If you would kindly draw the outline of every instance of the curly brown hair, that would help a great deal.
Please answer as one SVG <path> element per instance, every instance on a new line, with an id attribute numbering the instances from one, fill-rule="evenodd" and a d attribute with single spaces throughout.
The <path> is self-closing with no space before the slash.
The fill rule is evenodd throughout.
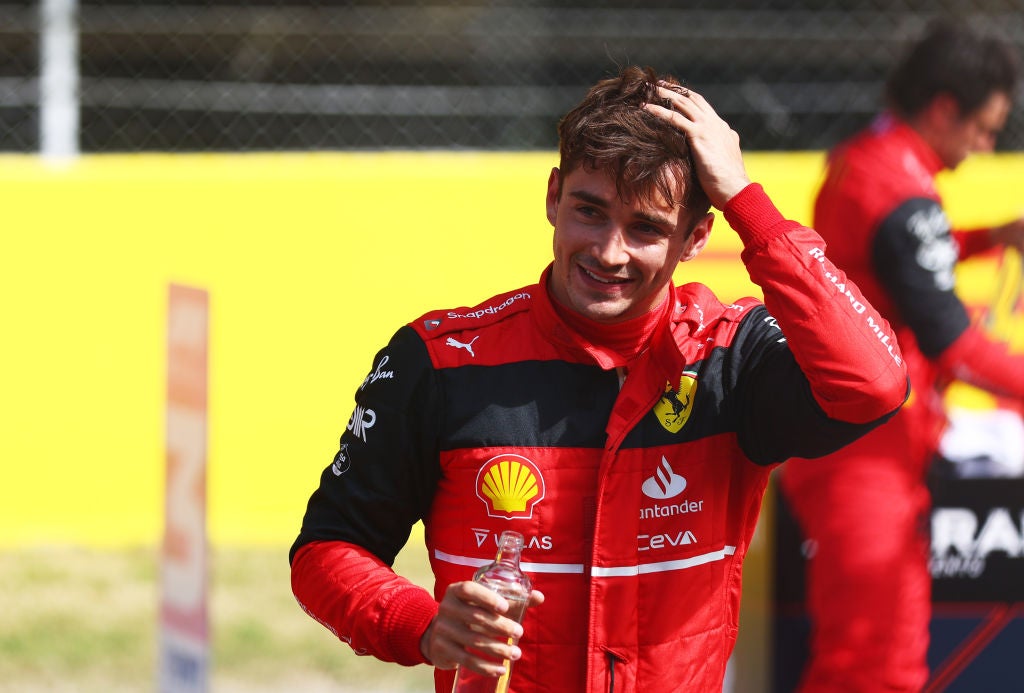
<path id="1" fill-rule="evenodd" d="M 622 69 L 619 76 L 602 80 L 593 86 L 582 101 L 562 118 L 558 125 L 560 165 L 563 178 L 577 168 L 608 171 L 614 178 L 618 195 L 623 199 L 637 198 L 649 201 L 657 190 L 671 205 L 680 205 L 688 211 L 691 222 L 695 222 L 710 210 L 710 202 L 699 182 L 686 134 L 641 108 L 645 103 L 657 103 L 671 109 L 671 103 L 657 95 L 656 84 L 681 90 L 685 89 L 677 79 L 669 75 L 660 76 L 650 67 L 631 66 Z"/>

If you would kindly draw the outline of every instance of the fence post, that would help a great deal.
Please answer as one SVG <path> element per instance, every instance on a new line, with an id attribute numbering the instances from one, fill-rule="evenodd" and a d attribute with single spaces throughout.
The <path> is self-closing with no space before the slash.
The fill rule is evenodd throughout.
<path id="1" fill-rule="evenodd" d="M 40 102 L 40 151 L 44 159 L 56 163 L 66 162 L 77 157 L 79 153 L 78 131 L 79 127 L 77 0 L 42 0 L 40 10 L 41 44 L 40 67 L 41 72 L 39 96 Z"/>

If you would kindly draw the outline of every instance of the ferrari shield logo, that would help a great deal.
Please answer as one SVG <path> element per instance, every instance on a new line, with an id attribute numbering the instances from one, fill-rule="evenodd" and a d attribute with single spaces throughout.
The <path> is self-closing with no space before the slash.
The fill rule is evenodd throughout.
<path id="1" fill-rule="evenodd" d="M 653 410 L 661 426 L 671 433 L 676 433 L 685 425 L 692 411 L 694 401 L 697 390 L 697 380 L 695 372 L 683 371 L 676 390 L 671 382 L 666 382 L 665 389 L 659 400 L 655 405 Z"/>

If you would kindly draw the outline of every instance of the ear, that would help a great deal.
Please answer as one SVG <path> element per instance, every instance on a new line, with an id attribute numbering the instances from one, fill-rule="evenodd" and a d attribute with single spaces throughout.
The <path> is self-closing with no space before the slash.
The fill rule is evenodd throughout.
<path id="1" fill-rule="evenodd" d="M 561 185 L 559 168 L 553 167 L 550 173 L 548 181 L 546 197 L 546 212 L 549 223 L 553 226 L 555 225 L 560 194 L 560 189 Z"/>
<path id="2" fill-rule="evenodd" d="M 958 103 L 953 96 L 944 92 L 938 94 L 934 97 L 926 108 L 931 119 L 933 126 L 944 129 L 956 124 L 962 117 L 961 109 Z"/>
<path id="3" fill-rule="evenodd" d="M 680 259 L 680 263 L 688 261 L 696 257 L 703 249 L 709 240 L 715 216 L 709 212 L 700 220 L 691 229 L 686 248 Z"/>

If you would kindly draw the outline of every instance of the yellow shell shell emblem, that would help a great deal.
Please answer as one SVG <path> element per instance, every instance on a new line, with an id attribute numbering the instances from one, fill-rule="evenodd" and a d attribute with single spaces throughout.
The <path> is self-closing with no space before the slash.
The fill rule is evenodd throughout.
<path id="1" fill-rule="evenodd" d="M 544 497 L 544 481 L 539 469 L 533 462 L 521 456 L 509 454 L 491 458 L 480 469 L 477 476 L 476 487 L 477 495 L 486 505 L 489 516 L 511 519 L 531 517 L 534 505 Z"/>
<path id="2" fill-rule="evenodd" d="M 697 390 L 697 382 L 696 373 L 691 371 L 684 371 L 681 375 L 679 382 L 678 389 L 673 389 L 672 382 L 666 382 L 665 389 L 660 399 L 654 406 L 653 410 L 661 426 L 671 433 L 676 433 L 685 425 L 691 414 Z"/>

